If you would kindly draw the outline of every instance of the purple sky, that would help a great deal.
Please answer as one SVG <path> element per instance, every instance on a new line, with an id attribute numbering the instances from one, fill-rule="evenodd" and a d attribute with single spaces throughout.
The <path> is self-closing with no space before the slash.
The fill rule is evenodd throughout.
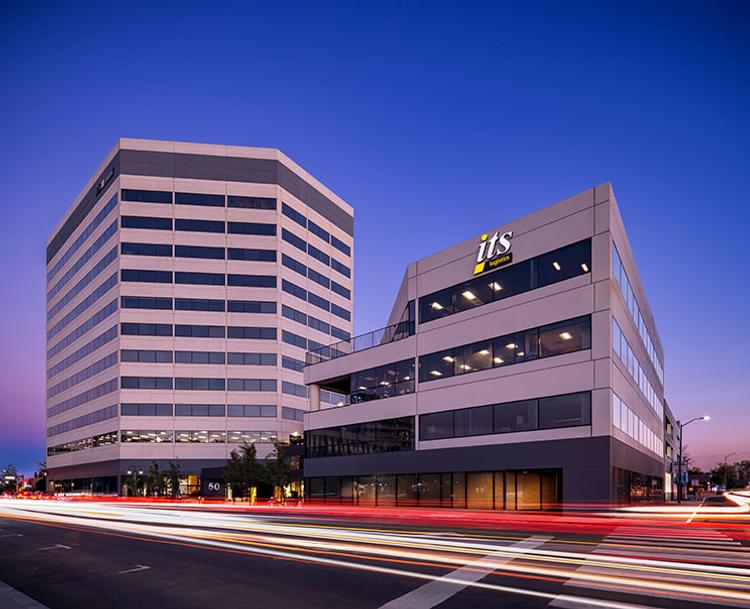
<path id="1" fill-rule="evenodd" d="M 750 345 L 748 246 L 750 207 L 746 173 L 750 164 L 750 2 L 444 3 L 192 3 L 76 4 L 4 2 L 0 10 L 0 67 L 2 71 L 0 175 L 3 217 L 0 376 L 0 464 L 14 462 L 27 473 L 43 457 L 44 351 L 44 249 L 47 236 L 118 136 L 279 147 L 355 206 L 357 228 L 355 325 L 358 333 L 383 325 L 405 264 L 608 179 L 612 180 L 666 351 L 666 395 L 680 418 L 710 413 L 712 422 L 691 424 L 685 436 L 690 453 L 705 467 L 736 450 L 750 460 Z"/>

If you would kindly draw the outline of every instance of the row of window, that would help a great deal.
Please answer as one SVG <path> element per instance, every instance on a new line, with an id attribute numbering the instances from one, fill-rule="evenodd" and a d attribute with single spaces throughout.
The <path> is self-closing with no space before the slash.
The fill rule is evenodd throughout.
<path id="1" fill-rule="evenodd" d="M 93 257 L 109 240 L 117 231 L 117 220 L 115 220 L 94 242 L 78 259 L 66 272 L 63 276 L 47 293 L 47 301 L 51 300 L 86 263 L 90 261 Z"/>
<path id="2" fill-rule="evenodd" d="M 55 305 L 50 308 L 47 315 L 47 321 L 51 320 L 84 289 L 102 273 L 117 257 L 117 248 L 115 245 L 100 261 L 95 264 L 93 268 L 80 279 L 69 291 L 65 293 Z"/>
<path id="3" fill-rule="evenodd" d="M 281 239 L 303 252 L 316 259 L 325 265 L 330 267 L 334 270 L 348 278 L 352 277 L 350 268 L 336 260 L 336 259 L 308 243 L 303 239 L 285 228 L 282 228 Z"/>
<path id="4" fill-rule="evenodd" d="M 110 342 L 116 338 L 118 334 L 118 330 L 117 326 L 113 326 L 84 345 L 47 370 L 47 378 L 50 379 L 82 359 Z"/>
<path id="5" fill-rule="evenodd" d="M 650 429 L 650 427 L 629 407 L 625 403 L 615 392 L 612 392 L 613 404 L 613 426 L 622 431 L 644 447 L 660 456 L 662 455 L 662 442 L 658 435 Z"/>
<path id="6" fill-rule="evenodd" d="M 277 362 L 277 357 L 275 353 L 230 352 L 200 351 L 142 350 L 127 349 L 121 351 L 121 362 L 156 363 L 206 364 L 213 365 L 248 365 L 275 366 Z"/>
<path id="7" fill-rule="evenodd" d="M 277 340 L 277 331 L 275 327 L 246 327 L 207 325 L 171 324 L 123 322 L 121 328 L 121 335 L 160 336 L 214 338 L 269 340 Z"/>
<path id="8" fill-rule="evenodd" d="M 612 246 L 612 272 L 624 298 L 628 310 L 638 330 L 649 357 L 653 365 L 658 378 L 663 386 L 664 380 L 664 373 L 663 368 L 647 326 L 638 306 L 632 286 L 627 276 L 623 263 L 616 246 L 613 241 Z"/>
<path id="9" fill-rule="evenodd" d="M 415 367 L 413 358 L 356 372 L 350 375 L 350 397 L 351 403 L 356 403 L 414 393 Z"/>
<path id="10" fill-rule="evenodd" d="M 302 214 L 282 201 L 282 213 L 304 228 L 308 230 L 327 243 L 329 243 L 335 248 L 347 256 L 351 256 L 351 248 L 343 242 L 327 231 L 310 220 L 309 220 Z"/>
<path id="11" fill-rule="evenodd" d="M 121 408 L 121 415 L 125 416 L 208 417 L 223 417 L 272 418 L 277 417 L 277 408 L 273 405 L 230 405 L 216 404 L 177 404 L 173 405 L 161 403 L 157 404 L 145 403 L 122 403 Z"/>
<path id="12" fill-rule="evenodd" d="M 347 339 L 351 336 L 349 332 L 314 317 L 287 305 L 282 305 L 282 316 L 324 333 L 340 339 Z"/>
<path id="13" fill-rule="evenodd" d="M 287 330 L 282 330 L 282 342 L 303 349 L 317 349 L 322 347 L 322 344 L 312 339 L 308 339 L 302 336 Z"/>
<path id="14" fill-rule="evenodd" d="M 282 265 L 326 288 L 329 289 L 347 299 L 351 300 L 351 291 L 342 285 L 320 273 L 289 256 L 282 253 Z"/>
<path id="15" fill-rule="evenodd" d="M 174 310 L 201 311 L 275 314 L 277 310 L 276 302 L 272 301 L 244 300 L 235 300 L 184 298 L 133 296 L 121 296 L 121 308 L 166 310 Z"/>
<path id="16" fill-rule="evenodd" d="M 400 451 L 414 450 L 415 432 L 414 416 L 396 418 L 328 428 L 305 431 L 305 453 L 307 458 L 356 455 Z"/>
<path id="17" fill-rule="evenodd" d="M 251 248 L 232 248 L 205 246 L 175 245 L 173 249 L 172 244 L 132 243 L 121 243 L 121 254 L 126 255 L 200 259 L 222 260 L 226 259 L 233 260 L 264 262 L 276 262 L 277 257 L 276 250 Z"/>
<path id="18" fill-rule="evenodd" d="M 116 365 L 118 361 L 118 353 L 114 352 L 84 368 L 67 378 L 52 386 L 47 391 L 47 398 L 51 398 L 110 368 Z"/>
<path id="19" fill-rule="evenodd" d="M 67 262 L 80 248 L 96 229 L 106 218 L 112 210 L 116 208 L 117 204 L 117 195 L 115 194 L 106 204 L 102 209 L 86 227 L 66 251 L 55 264 L 52 269 L 48 272 L 47 277 L 48 282 L 52 280 Z"/>
<path id="20" fill-rule="evenodd" d="M 612 320 L 612 337 L 613 349 L 616 354 L 640 389 L 647 402 L 655 412 L 661 421 L 664 417 L 663 406 L 656 392 L 647 377 L 646 373 L 624 335 L 619 325 L 613 315 Z"/>
<path id="21" fill-rule="evenodd" d="M 121 443 L 220 443 L 239 444 L 246 443 L 269 443 L 277 440 L 277 432 L 267 431 L 224 431 L 220 430 L 212 431 L 171 430 L 123 430 L 120 434 Z"/>
<path id="22" fill-rule="evenodd" d="M 72 309 L 48 330 L 47 335 L 48 340 L 52 338 L 65 328 L 81 314 L 92 306 L 113 288 L 117 283 L 117 273 L 115 272 L 90 293 L 77 305 Z"/>
<path id="23" fill-rule="evenodd" d="M 236 391 L 273 392 L 277 390 L 277 379 L 203 378 L 180 377 L 134 376 L 123 376 L 120 380 L 121 389 L 160 390 L 195 391 Z"/>
<path id="24" fill-rule="evenodd" d="M 122 282 L 133 282 L 199 285 L 228 286 L 271 288 L 276 288 L 276 277 L 271 275 L 255 275 L 194 272 L 129 269 L 121 269 L 121 278 Z"/>
<path id="25" fill-rule="evenodd" d="M 117 416 L 117 405 L 112 405 L 58 424 L 47 428 L 47 436 L 49 437 L 84 427 L 106 420 L 113 418 Z"/>
<path id="26" fill-rule="evenodd" d="M 430 440 L 517 432 L 591 425 L 591 395 L 589 391 L 571 394 L 438 412 L 420 415 L 419 420 L 419 440 Z"/>
<path id="27" fill-rule="evenodd" d="M 76 340 L 92 329 L 111 315 L 117 311 L 117 300 L 113 300 L 98 311 L 91 317 L 85 321 L 74 330 L 50 348 L 47 352 L 47 358 L 50 359 L 72 344 Z"/>
<path id="28" fill-rule="evenodd" d="M 176 218 L 173 222 L 172 218 L 146 216 L 121 216 L 120 224 L 122 228 L 192 232 L 223 233 L 268 236 L 276 236 L 276 224 L 271 223 L 243 222 L 216 220 L 184 219 Z"/>
<path id="29" fill-rule="evenodd" d="M 587 349 L 591 348 L 591 338 L 590 315 L 576 318 L 518 332 L 421 356 L 419 360 L 419 382 L 424 382 L 513 364 Z"/>
<path id="30" fill-rule="evenodd" d="M 300 409 L 289 407 L 284 406 L 282 409 L 282 419 L 297 421 L 302 422 L 304 418 L 305 411 Z"/>
<path id="31" fill-rule="evenodd" d="M 167 204 L 176 204 L 217 207 L 270 210 L 276 210 L 278 202 L 274 198 L 231 195 L 215 194 L 187 193 L 181 192 L 161 191 L 126 189 L 122 189 L 121 194 L 121 201 Z"/>
<path id="32" fill-rule="evenodd" d="M 310 501 L 339 504 L 441 508 L 515 510 L 530 510 L 553 509 L 559 507 L 561 486 L 559 470 L 522 471 L 415 473 L 392 475 L 369 475 L 317 478 L 308 478 L 305 482 L 306 494 Z"/>
<path id="33" fill-rule="evenodd" d="M 117 443 L 117 431 L 111 431 L 91 437 L 75 440 L 59 445 L 48 447 L 47 452 L 47 456 L 54 456 L 60 454 L 65 454 L 98 447 L 110 445 Z"/>
<path id="34" fill-rule="evenodd" d="M 282 290 L 298 298 L 348 321 L 351 321 L 351 314 L 348 310 L 317 295 L 311 291 L 309 291 L 285 279 L 282 279 Z"/>
<path id="35" fill-rule="evenodd" d="M 49 407 L 47 409 L 48 416 L 58 415 L 71 409 L 77 407 L 114 392 L 118 390 L 118 380 L 115 378 L 98 385 L 90 389 Z"/>
<path id="36" fill-rule="evenodd" d="M 490 273 L 486 273 L 474 279 L 419 298 L 420 324 L 441 318 L 571 278 L 589 273 L 591 269 L 591 240 L 585 240 Z"/>
<path id="37" fill-rule="evenodd" d="M 288 395 L 304 398 L 308 397 L 309 392 L 308 388 L 304 385 L 299 384 L 288 381 L 282 381 L 282 393 Z"/>

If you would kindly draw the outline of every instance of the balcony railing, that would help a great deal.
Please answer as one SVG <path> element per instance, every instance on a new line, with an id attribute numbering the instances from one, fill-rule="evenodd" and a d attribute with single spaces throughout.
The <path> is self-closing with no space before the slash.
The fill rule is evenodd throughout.
<path id="1" fill-rule="evenodd" d="M 413 335 L 415 330 L 413 321 L 404 321 L 335 343 L 330 345 L 306 352 L 306 366 L 323 362 L 378 346 L 398 341 Z"/>

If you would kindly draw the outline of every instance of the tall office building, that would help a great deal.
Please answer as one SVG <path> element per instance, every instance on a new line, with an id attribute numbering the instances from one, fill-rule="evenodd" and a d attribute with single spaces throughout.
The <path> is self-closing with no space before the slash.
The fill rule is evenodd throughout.
<path id="1" fill-rule="evenodd" d="M 198 491 L 202 469 L 222 466 L 231 450 L 243 441 L 256 442 L 261 459 L 273 449 L 271 442 L 300 435 L 308 400 L 302 372 L 305 351 L 352 335 L 353 208 L 278 150 L 143 140 L 120 139 L 54 230 L 47 247 L 47 463 L 50 487 L 68 491 L 120 493 L 128 472 L 145 471 L 154 460 L 163 468 L 177 461 L 184 476 L 183 491 Z M 323 398 L 334 402 L 340 398 L 328 392 Z"/>

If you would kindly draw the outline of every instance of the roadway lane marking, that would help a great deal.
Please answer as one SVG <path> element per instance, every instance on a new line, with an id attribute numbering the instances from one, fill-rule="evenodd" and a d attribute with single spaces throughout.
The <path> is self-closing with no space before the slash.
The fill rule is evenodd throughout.
<path id="1" fill-rule="evenodd" d="M 17 608 L 20 609 L 49 609 L 47 606 L 40 603 L 35 600 L 3 582 L 0 582 L 0 607 L 11 609 Z"/>
<path id="2" fill-rule="evenodd" d="M 416 589 L 381 606 L 380 609 L 430 609 L 440 604 L 472 584 L 482 579 L 494 571 L 498 565 L 509 562 L 523 555 L 523 553 L 513 556 L 499 555 L 494 553 L 483 557 L 430 582 Z M 509 546 L 510 547 L 524 549 L 533 549 L 549 541 L 552 536 L 533 536 Z M 486 572 L 479 571 L 482 567 L 487 568 Z M 451 581 L 443 581 L 447 578 Z"/>
<path id="3" fill-rule="evenodd" d="M 150 567 L 149 566 L 141 565 L 136 565 L 135 568 L 119 571 L 118 570 L 117 574 L 125 574 L 130 573 L 137 572 L 150 569 Z"/>
<path id="4" fill-rule="evenodd" d="M 72 549 L 71 547 L 63 544 L 54 544 L 56 545 L 45 547 L 39 548 L 36 550 L 40 551 L 47 550 L 60 549 L 64 549 L 68 550 Z"/>
<path id="5" fill-rule="evenodd" d="M 589 600 L 578 597 L 569 597 L 565 595 L 561 595 L 549 603 L 549 606 L 556 607 L 562 609 L 582 609 L 602 606 L 601 601 L 593 599 Z M 615 609 L 621 608 L 624 609 L 661 609 L 651 605 L 634 604 L 627 602 L 621 602 L 613 601 L 606 605 Z"/>
<path id="6" fill-rule="evenodd" d="M 22 534 L 17 533 L 13 533 L 11 534 L 4 534 L 0 535 L 0 538 L 17 537 L 21 537 L 24 535 Z"/>

